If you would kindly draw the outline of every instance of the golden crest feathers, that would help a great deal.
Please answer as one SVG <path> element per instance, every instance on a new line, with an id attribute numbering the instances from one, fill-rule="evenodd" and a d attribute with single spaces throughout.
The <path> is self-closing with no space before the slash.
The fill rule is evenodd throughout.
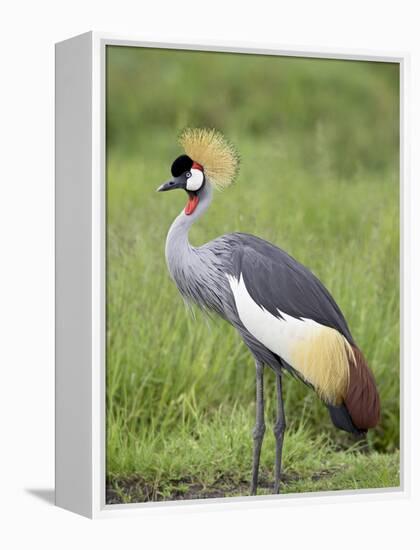
<path id="1" fill-rule="evenodd" d="M 196 128 L 186 128 L 181 133 L 179 137 L 179 144 L 184 148 L 185 152 L 193 161 L 197 162 L 203 166 L 206 175 L 214 186 L 221 190 L 227 187 L 233 183 L 237 175 L 239 168 L 239 156 L 234 147 L 220 132 L 214 129 Z"/>

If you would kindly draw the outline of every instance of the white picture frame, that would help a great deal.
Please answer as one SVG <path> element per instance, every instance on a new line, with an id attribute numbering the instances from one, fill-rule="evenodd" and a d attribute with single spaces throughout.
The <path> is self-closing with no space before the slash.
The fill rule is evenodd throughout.
<path id="1" fill-rule="evenodd" d="M 108 517 L 123 514 L 145 514 L 165 507 L 199 509 L 215 507 L 252 507 L 293 505 L 305 498 L 310 502 L 352 500 L 360 501 L 385 498 L 401 498 L 408 495 L 410 483 L 409 464 L 408 380 L 410 375 L 407 355 L 403 354 L 408 347 L 408 271 L 407 267 L 410 185 L 408 175 L 407 105 L 409 54 L 362 51 L 339 51 L 325 48 L 312 51 L 302 48 L 269 44 L 263 45 L 224 42 L 199 44 L 169 43 L 93 32 L 89 32 L 56 44 L 56 488 L 56 505 L 91 518 Z M 109 505 L 105 504 L 105 50 L 108 45 L 155 48 L 247 53 L 273 55 L 392 62 L 400 64 L 400 143 L 401 267 L 400 271 L 401 289 L 401 485 L 397 488 L 315 493 L 300 495 L 282 495 L 139 504 Z"/>

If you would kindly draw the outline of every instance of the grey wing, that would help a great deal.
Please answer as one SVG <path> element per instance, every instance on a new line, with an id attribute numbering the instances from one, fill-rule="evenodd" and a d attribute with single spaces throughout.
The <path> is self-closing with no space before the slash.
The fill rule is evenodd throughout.
<path id="1" fill-rule="evenodd" d="M 246 287 L 252 299 L 259 305 L 277 317 L 281 317 L 281 311 L 296 318 L 311 319 L 319 323 L 337 330 L 346 337 L 350 344 L 354 344 L 348 325 L 340 309 L 328 291 L 312 272 L 282 250 L 268 242 L 251 235 L 238 233 L 230 235 L 232 255 L 230 259 L 231 273 L 238 279 L 242 276 Z"/>

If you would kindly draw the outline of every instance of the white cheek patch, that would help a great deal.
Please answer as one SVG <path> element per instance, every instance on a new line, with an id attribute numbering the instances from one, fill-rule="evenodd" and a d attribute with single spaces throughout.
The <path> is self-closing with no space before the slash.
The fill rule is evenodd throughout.
<path id="1" fill-rule="evenodd" d="M 191 174 L 191 177 L 187 179 L 186 189 L 190 191 L 197 191 L 202 186 L 204 179 L 204 175 L 202 171 L 194 168 L 190 170 Z"/>

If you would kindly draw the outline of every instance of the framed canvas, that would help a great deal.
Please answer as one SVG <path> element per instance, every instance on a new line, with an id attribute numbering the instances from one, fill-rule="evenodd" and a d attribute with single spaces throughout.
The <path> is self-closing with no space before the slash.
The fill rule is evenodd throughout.
<path id="1" fill-rule="evenodd" d="M 372 52 L 309 51 L 272 45 L 163 43 L 88 32 L 56 44 L 56 505 L 92 518 L 173 506 L 283 506 L 301 497 L 314 500 L 399 498 L 407 493 L 407 388 L 408 365 L 403 352 L 407 340 L 406 207 L 409 198 L 406 131 L 407 55 Z"/>

